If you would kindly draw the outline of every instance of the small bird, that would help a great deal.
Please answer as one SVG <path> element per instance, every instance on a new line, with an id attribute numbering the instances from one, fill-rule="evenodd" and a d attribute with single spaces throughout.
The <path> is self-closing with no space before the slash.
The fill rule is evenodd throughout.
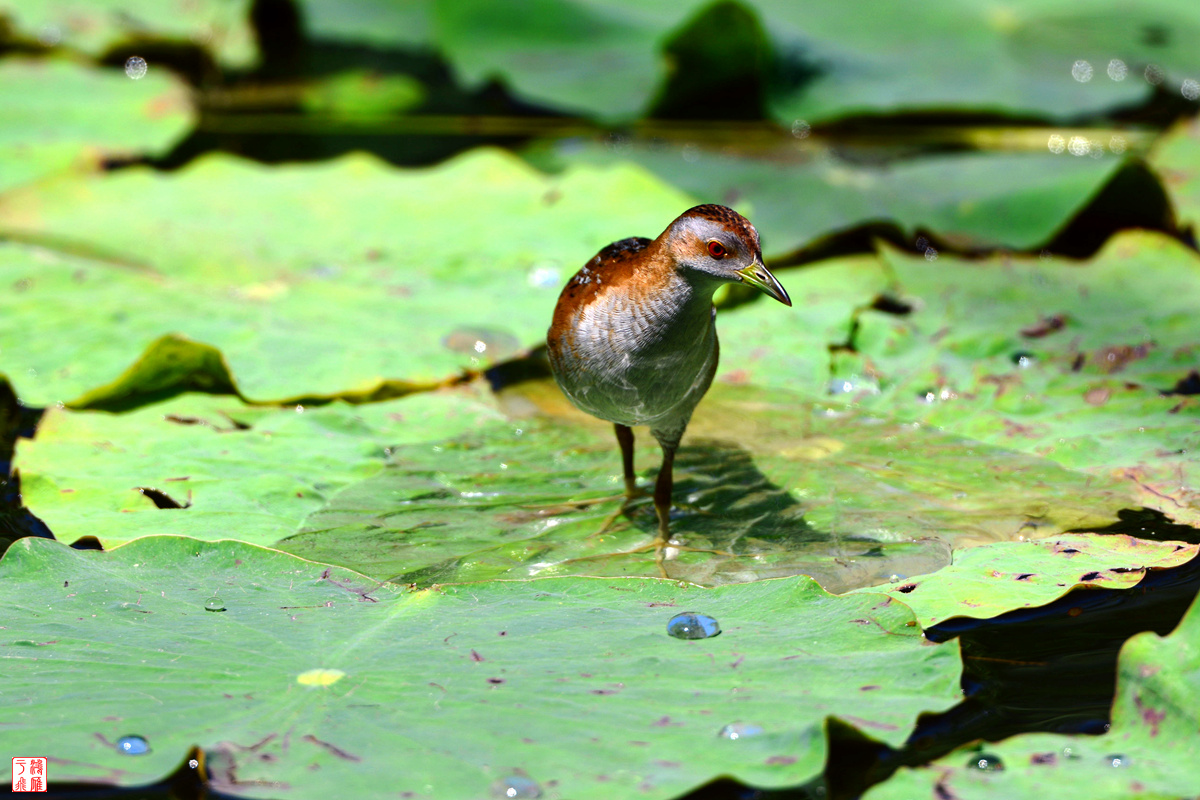
<path id="1" fill-rule="evenodd" d="M 623 462 L 626 506 L 638 493 L 633 462 L 634 436 L 630 425 L 648 425 L 664 454 L 654 493 L 659 532 L 654 546 L 660 553 L 670 539 L 669 522 L 675 453 L 693 412 L 714 378 L 719 351 L 712 297 L 719 285 L 741 282 L 754 287 L 790 307 L 788 293 L 763 263 L 757 231 L 747 219 L 726 206 L 707 204 L 691 208 L 678 217 L 654 240 L 638 237 L 619 240 L 602 249 L 569 280 L 559 297 L 548 333 L 548 353 L 555 380 L 573 404 L 587 413 L 613 423 Z"/>

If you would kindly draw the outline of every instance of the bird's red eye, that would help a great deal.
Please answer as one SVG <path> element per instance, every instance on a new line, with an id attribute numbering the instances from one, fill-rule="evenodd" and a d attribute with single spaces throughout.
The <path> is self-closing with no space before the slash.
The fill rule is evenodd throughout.
<path id="1" fill-rule="evenodd" d="M 723 259 L 728 253 L 727 249 L 717 240 L 712 240 L 708 242 L 707 247 L 709 254 L 715 259 Z"/>

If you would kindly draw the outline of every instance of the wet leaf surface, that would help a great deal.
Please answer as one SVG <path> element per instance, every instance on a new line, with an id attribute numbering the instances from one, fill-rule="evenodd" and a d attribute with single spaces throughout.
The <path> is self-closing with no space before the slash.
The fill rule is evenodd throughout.
<path id="1" fill-rule="evenodd" d="M 0 13 L 10 19 L 17 35 L 27 40 L 95 56 L 103 55 L 111 48 L 136 39 L 193 42 L 215 54 L 226 66 L 243 67 L 251 65 L 258 56 L 248 16 L 251 3 L 246 0 L 193 0 L 185 4 L 166 4 L 150 0 L 20 0 L 3 0 L 0 4 Z"/>
<path id="2" fill-rule="evenodd" d="M 0 562 L 2 602 L 21 613 L 5 629 L 6 688 L 15 716 L 0 734 L 0 744 L 54 750 L 59 781 L 85 776 L 121 786 L 145 782 L 170 772 L 193 743 L 204 747 L 214 789 L 247 797 L 320 797 L 381 786 L 447 798 L 484 796 L 493 783 L 517 776 L 532 779 L 547 797 L 611 798 L 614 791 L 667 799 L 724 774 L 762 786 L 794 785 L 818 775 L 825 760 L 824 722 L 831 713 L 849 718 L 878 740 L 899 745 L 919 712 L 946 708 L 958 698 L 958 645 L 926 643 L 908 610 L 880 595 L 831 597 L 805 577 L 705 590 L 664 581 L 564 578 L 527 582 L 501 582 L 413 591 L 242 543 L 153 536 L 105 553 L 81 553 L 49 541 L 22 539 Z M 723 632 L 711 639 L 684 641 L 667 636 L 667 620 L 689 608 L 717 618 Z M 86 664 L 87 707 L 53 689 L 68 679 L 77 685 Z M 115 746 L 126 735 L 144 738 L 150 752 L 133 759 Z M 722 735 L 730 724 L 746 736 Z M 216 592 L 224 611 L 210 609 Z"/>
<path id="3" fill-rule="evenodd" d="M 391 379 L 418 383 L 445 379 L 467 367 L 487 365 L 543 338 L 558 291 L 572 273 L 618 232 L 659 231 L 691 203 L 635 167 L 580 168 L 556 179 L 542 176 L 511 155 L 482 149 L 432 169 L 399 171 L 360 154 L 319 165 L 270 168 L 223 156 L 209 156 L 172 175 L 137 168 L 90 180 L 65 181 L 0 196 L 0 211 L 8 228 L 40 244 L 74 241 L 89 259 L 14 245 L 0 246 L 0 284 L 21 289 L 0 294 L 0 311 L 11 324 L 0 330 L 0 371 L 21 376 L 21 396 L 34 403 L 68 402 L 119 377 L 157 338 L 172 332 L 221 351 L 244 395 L 259 401 L 337 394 L 371 394 Z M 454 207 L 454 214 L 429 214 L 431 207 Z M 93 342 L 85 354 L 74 343 Z"/>
<path id="4" fill-rule="evenodd" d="M 1200 223 L 1200 122 L 1193 118 L 1180 122 L 1159 140 L 1149 158 L 1150 163 L 1160 176 L 1164 187 L 1174 203 L 1180 226 L 1191 228 L 1193 238 Z"/>
<path id="5" fill-rule="evenodd" d="M 799 325 L 759 303 L 720 317 L 723 363 L 740 381 L 794 387 L 798 375 L 816 381 L 824 364 L 832 393 L 864 410 L 882 412 L 1005 449 L 1034 455 L 1102 479 L 1124 481 L 1139 505 L 1158 509 L 1184 524 L 1196 521 L 1195 453 L 1200 444 L 1200 408 L 1186 396 L 1163 395 L 1192 369 L 1200 349 L 1200 333 L 1191 298 L 1200 295 L 1200 262 L 1194 252 L 1158 234 L 1131 232 L 1115 237 L 1096 258 L 1083 262 L 1005 256 L 974 263 L 944 255 L 935 261 L 886 250 L 872 271 L 871 259 L 829 263 L 783 279 L 796 300 Z M 879 285 L 914 308 L 905 315 L 870 308 Z M 1039 337 L 1029 336 L 1032 327 L 1061 314 L 1062 326 Z M 848 289 L 833 287 L 861 285 L 855 310 Z M 841 334 L 836 333 L 835 313 L 842 315 Z"/>
<path id="6" fill-rule="evenodd" d="M 882 592 L 912 608 L 925 629 L 957 616 L 987 619 L 1019 608 L 1039 607 L 1081 586 L 1115 589 L 1134 587 L 1150 569 L 1163 569 L 1181 565 L 1196 557 L 1198 546 L 1177 542 L 1154 542 L 1123 535 L 1072 533 L 1035 541 L 1000 542 L 956 552 L 954 563 L 928 575 L 908 577 L 870 591 Z"/>
<path id="7" fill-rule="evenodd" d="M 106 547 L 150 534 L 183 534 L 206 540 L 235 539 L 265 545 L 294 533 L 302 521 L 348 485 L 382 470 L 391 447 L 464 432 L 499 415 L 464 395 L 433 394 L 417 395 L 401 404 L 393 402 L 351 407 L 341 404 L 317 408 L 249 409 L 235 400 L 194 395 L 120 415 L 52 408 L 46 413 L 33 440 L 20 442 L 17 465 L 23 475 L 24 502 L 64 541 L 71 542 L 85 535 L 96 536 Z"/>
<path id="8" fill-rule="evenodd" d="M 1130 496 L 1122 484 L 1066 471 L 1051 462 L 861 413 L 818 405 L 789 393 L 752 387 L 717 387 L 699 408 L 676 463 L 674 534 L 687 546 L 719 550 L 734 556 L 669 550 L 665 566 L 668 576 L 710 585 L 801 573 L 814 576 L 831 592 L 884 582 L 893 574 L 918 575 L 949 563 L 951 548 L 1024 536 L 1043 536 L 1106 519 Z M 601 534 L 606 518 L 621 508 L 620 454 L 610 428 L 569 409 L 556 388 L 543 382 L 523 384 L 500 398 L 508 410 L 540 408 L 541 415 L 494 425 L 466 437 L 396 449 L 386 470 L 342 492 L 304 522 L 304 530 L 278 545 L 301 556 L 352 567 L 378 578 L 426 583 L 556 574 L 659 575 L 653 552 L 630 553 L 652 541 L 656 525 L 652 508 L 645 500 L 632 506 L 628 519 Z M 643 432 L 637 463 L 644 477 L 655 476 L 660 456 Z"/>
<path id="9" fill-rule="evenodd" d="M 635 117 L 652 108 L 664 84 L 674 79 L 679 59 L 656 58 L 655 42 L 664 48 L 683 30 L 719 30 L 737 40 L 745 58 L 763 64 L 750 87 L 763 93 L 771 116 L 787 125 L 798 119 L 814 123 L 857 115 L 952 109 L 1069 119 L 1144 100 L 1154 89 L 1144 76 L 1147 65 L 1157 66 L 1151 77 L 1177 91 L 1181 81 L 1200 70 L 1195 52 L 1185 43 L 1200 27 L 1195 7 L 1180 0 L 1163 0 L 1138 6 L 1085 9 L 1066 1 L 1011 3 L 1002 8 L 961 6 L 926 15 L 880 1 L 863 4 L 853 16 L 834 5 L 808 5 L 770 0 L 735 5 L 752 20 L 748 25 L 719 25 L 728 15 L 724 4 L 619 2 L 600 6 L 578 0 L 554 0 L 508 7 L 478 1 L 437 4 L 436 40 L 467 81 L 476 84 L 495 76 L 505 80 L 519 97 L 572 112 L 619 119 Z M 720 62 L 724 42 L 710 36 L 693 46 Z M 496 36 L 496 30 L 523 32 Z"/>
<path id="10" fill-rule="evenodd" d="M 38 180 L 45 180 L 73 169 L 80 171 L 97 170 L 103 158 L 159 155 L 181 138 L 193 122 L 191 103 L 179 81 L 163 70 L 135 82 L 117 70 L 101 70 L 61 61 L 8 58 L 0 62 L 0 104 L 5 110 L 5 123 L 0 132 L 0 192 Z"/>
<path id="11" fill-rule="evenodd" d="M 783 136 L 757 145 L 732 137 L 730 141 L 636 141 L 583 146 L 575 139 L 531 150 L 527 155 L 536 163 L 548 165 L 638 163 L 667 183 L 709 202 L 734 203 L 755 222 L 768 256 L 789 253 L 823 236 L 871 223 L 893 222 L 915 241 L 917 230 L 933 231 L 959 248 L 1039 249 L 1112 178 L 1121 163 L 1118 158 L 1079 158 L 1063 153 L 972 152 L 887 162 L 822 142 L 805 143 Z"/>
<path id="12" fill-rule="evenodd" d="M 961 798 L 1031 798 L 1077 794 L 1082 790 L 1097 800 L 1123 800 L 1130 797 L 1167 798 L 1191 796 L 1200 781 L 1200 770 L 1192 753 L 1197 728 L 1198 686 L 1196 676 L 1200 668 L 1200 604 L 1194 603 L 1177 629 L 1165 638 L 1151 632 L 1140 633 L 1127 641 L 1119 654 L 1117 688 L 1110 731 L 1100 736 L 1025 735 L 1012 737 L 1001 742 L 963 748 L 923 768 L 900 770 L 893 778 L 867 792 L 864 800 L 885 800 L 929 796 Z M 989 763 L 1000 762 L 1003 770 L 980 770 L 979 762 L 984 752 Z"/>

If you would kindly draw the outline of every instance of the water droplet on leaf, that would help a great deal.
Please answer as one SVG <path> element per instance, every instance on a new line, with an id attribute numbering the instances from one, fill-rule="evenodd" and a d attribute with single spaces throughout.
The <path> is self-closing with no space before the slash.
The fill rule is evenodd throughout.
<path id="1" fill-rule="evenodd" d="M 144 77 L 147 73 L 148 69 L 148 65 L 145 59 L 137 56 L 131 56 L 125 63 L 125 72 L 128 77 L 134 80 L 138 80 Z"/>
<path id="2" fill-rule="evenodd" d="M 1073 78 L 1077 81 L 1083 83 L 1090 81 L 1093 76 L 1093 68 L 1089 62 L 1085 60 L 1077 60 L 1072 66 L 1071 73 Z"/>
<path id="3" fill-rule="evenodd" d="M 540 785 L 529 777 L 521 775 L 508 775 L 500 778 L 493 782 L 491 789 L 492 796 L 499 798 L 539 798 L 543 794 Z"/>
<path id="4" fill-rule="evenodd" d="M 118 752 L 130 755 L 142 755 L 150 752 L 150 748 L 146 739 L 140 736 L 134 735 L 120 737 L 115 745 Z"/>
<path id="5" fill-rule="evenodd" d="M 1119 754 L 1113 754 L 1111 755 L 1105 756 L 1105 762 L 1113 768 L 1121 768 L 1128 767 L 1130 762 L 1126 756 Z"/>
<path id="6" fill-rule="evenodd" d="M 668 622 L 667 631 L 670 636 L 681 639 L 702 639 L 714 637 L 720 634 L 721 630 L 717 620 L 707 615 L 691 612 L 684 612 L 673 617 Z"/>
<path id="7" fill-rule="evenodd" d="M 221 598 L 214 596 L 206 600 L 204 607 L 206 611 L 215 612 L 222 612 L 226 610 L 226 608 Z"/>
<path id="8" fill-rule="evenodd" d="M 755 736 L 763 733 L 763 727 L 750 723 L 736 722 L 723 726 L 717 734 L 722 738 L 732 740 L 736 740 L 741 738 Z"/>
<path id="9" fill-rule="evenodd" d="M 998 772 L 1004 770 L 1004 766 L 1001 760 L 996 756 L 991 754 L 981 753 L 970 761 L 967 766 L 981 771 L 990 772 Z"/>

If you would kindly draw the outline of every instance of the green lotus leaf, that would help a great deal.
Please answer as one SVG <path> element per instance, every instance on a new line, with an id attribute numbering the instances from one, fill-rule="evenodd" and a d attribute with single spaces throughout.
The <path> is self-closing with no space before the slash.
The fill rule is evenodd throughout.
<path id="1" fill-rule="evenodd" d="M 1174 203 L 1180 226 L 1190 228 L 1194 238 L 1196 229 L 1200 226 L 1200 133 L 1196 121 L 1192 119 L 1178 124 L 1164 135 L 1156 144 L 1149 158 L 1149 163 L 1158 173 L 1166 191 Z"/>
<path id="2" fill-rule="evenodd" d="M 521 98 L 566 111 L 610 119 L 633 119 L 663 103 L 663 87 L 679 87 L 679 73 L 707 63 L 724 64 L 723 50 L 739 50 L 745 63 L 762 65 L 733 94 L 714 84 L 709 95 L 696 96 L 685 117 L 699 120 L 739 102 L 741 94 L 758 93 L 771 116 L 789 126 L 795 120 L 822 122 L 858 115 L 957 110 L 1068 120 L 1142 102 L 1153 93 L 1152 80 L 1177 92 L 1185 79 L 1200 72 L 1200 58 L 1189 44 L 1200 32 L 1200 17 L 1192 4 L 1179 0 L 1091 8 L 1062 0 L 1047 3 L 1024 0 L 1003 6 L 959 5 L 930 15 L 878 0 L 858 5 L 853 16 L 837 5 L 758 0 L 751 3 L 588 2 L 584 0 L 547 0 L 514 4 L 459 0 L 434 4 L 434 40 L 469 84 L 499 78 Z"/>
<path id="3" fill-rule="evenodd" d="M 256 401 L 288 401 L 317 396 L 368 399 L 389 396 L 388 381 L 425 385 L 511 355 L 543 339 L 558 291 L 571 273 L 615 237 L 660 230 L 691 202 L 635 167 L 578 168 L 558 177 L 545 177 L 511 155 L 480 149 L 429 170 L 398 170 L 362 154 L 319 165 L 267 167 L 220 155 L 204 157 L 174 174 L 133 167 L 104 177 L 69 180 L 0 195 L 0 215 L 8 232 L 44 247 L 0 246 L 0 284 L 19 291 L 0 293 L 0 370 L 19 378 L 22 397 L 32 404 L 72 403 L 116 409 L 162 396 L 120 383 L 100 398 L 79 396 L 116 380 L 152 342 L 169 333 L 221 350 L 240 391 Z"/>
<path id="4" fill-rule="evenodd" d="M 461 394 L 427 393 L 404 401 L 350 407 L 339 403 L 317 408 L 271 409 L 246 407 L 232 399 L 189 396 L 122 415 L 51 408 L 46 412 L 33 439 L 19 442 L 16 466 L 21 470 L 24 504 L 61 539 L 69 542 L 90 534 L 108 546 L 151 534 L 182 534 L 206 540 L 231 538 L 265 545 L 295 533 L 305 516 L 319 509 L 342 488 L 382 470 L 390 447 L 466 432 L 498 416 L 495 411 Z"/>
<path id="5" fill-rule="evenodd" d="M 306 0 L 301 4 L 307 34 L 316 40 L 369 44 L 379 47 L 424 49 L 432 46 L 432 2 L 428 0 L 407 0 L 403 3 L 383 2 L 376 0 Z"/>
<path id="6" fill-rule="evenodd" d="M 852 720 L 882 742 L 900 745 L 919 713 L 944 709 L 959 697 L 958 645 L 925 642 L 908 609 L 880 595 L 831 597 L 806 577 L 708 590 L 665 581 L 571 578 L 442 587 L 417 592 L 249 544 L 151 536 L 109 552 L 80 552 L 46 540 L 20 540 L 0 562 L 0 603 L 18 612 L 6 621 L 0 648 L 6 663 L 5 695 L 10 712 L 0 733 L 3 750 L 54 753 L 53 778 L 132 786 L 172 772 L 191 745 L 201 746 L 213 789 L 247 798 L 318 798 L 378 789 L 470 799 L 532 781 L 546 795 L 591 799 L 631 793 L 665 800 L 723 775 L 761 786 L 794 785 L 819 775 L 825 763 L 825 720 L 836 715 Z M 667 622 L 685 610 L 710 615 L 722 629 L 713 639 L 681 640 L 667 635 Z M 118 744 L 139 736 L 150 748 L 143 756 L 122 753 Z"/>
<path id="7" fill-rule="evenodd" d="M 1199 406 L 1177 388 L 1195 369 L 1200 336 L 1193 298 L 1200 295 L 1200 260 L 1193 251 L 1158 233 L 1130 232 L 1115 237 L 1097 256 L 1085 262 L 1002 256 L 979 262 L 943 256 L 933 260 L 885 249 L 878 261 L 829 262 L 782 279 L 794 297 L 794 318 L 763 303 L 752 303 L 720 318 L 723 365 L 736 369 L 739 381 L 790 387 L 826 381 L 829 392 L 867 412 L 884 413 L 1008 450 L 1033 454 L 1099 479 L 1124 481 L 1136 505 L 1156 508 L 1184 525 L 1197 522 L 1199 476 L 1192 455 L 1200 445 Z M 856 305 L 848 311 L 854 286 L 861 286 Z M 833 315 L 842 314 L 840 333 Z"/>
<path id="8" fill-rule="evenodd" d="M 1200 717 L 1196 712 L 1200 705 L 1200 604 L 1194 602 L 1177 629 L 1164 638 L 1152 632 L 1143 632 L 1126 641 L 1119 655 L 1117 683 L 1110 730 L 1101 736 L 1071 736 L 1029 733 L 985 746 L 988 759 L 1002 763 L 1003 771 L 979 770 L 980 746 L 959 749 L 921 769 L 901 769 L 893 778 L 867 792 L 863 800 L 885 800 L 929 796 L 1015 800 L 1033 800 L 1050 796 L 1085 796 L 1099 800 L 1123 800 L 1130 797 L 1165 799 L 1192 796 L 1200 782 L 1200 768 L 1193 754 Z"/>
<path id="9" fill-rule="evenodd" d="M 0 61 L 0 106 L 5 109 L 5 124 L 0 130 L 0 192 L 76 169 L 97 169 L 103 158 L 161 155 L 182 136 L 193 122 L 193 108 L 181 83 L 165 70 L 155 70 L 139 80 L 132 80 L 115 70 L 90 68 L 61 60 L 10 58 Z"/>
<path id="10" fill-rule="evenodd" d="M 193 0 L 181 6 L 148 0 L 0 0 L 0 17 L 8 17 L 17 36 L 51 46 L 58 46 L 93 56 L 103 55 L 112 48 L 142 41 L 166 40 L 202 46 L 212 52 L 223 65 L 230 67 L 249 67 L 257 60 L 257 50 L 249 18 L 250 0 Z"/>
<path id="11" fill-rule="evenodd" d="M 928 230 L 964 249 L 1037 249 L 1045 244 L 1112 179 L 1122 162 L 1112 157 L 1097 159 L 1050 153 L 973 152 L 883 163 L 861 163 L 835 155 L 819 143 L 806 147 L 788 140 L 765 143 L 762 151 L 721 140 L 706 142 L 703 131 L 693 140 L 647 143 L 644 139 L 614 147 L 582 146 L 575 140 L 535 146 L 527 155 L 535 162 L 551 167 L 582 163 L 598 165 L 633 162 L 693 196 L 711 202 L 732 202 L 754 222 L 768 255 L 790 253 L 827 235 L 872 223 L 891 223 L 916 238 L 914 230 Z"/>
<path id="12" fill-rule="evenodd" d="M 986 619 L 1017 609 L 1041 606 L 1081 586 L 1116 589 L 1132 587 L 1142 580 L 1148 570 L 1176 567 L 1196 557 L 1198 545 L 1143 540 L 1125 535 L 1074 533 L 1034 541 L 1000 542 L 965 550 L 956 554 L 954 563 L 931 574 L 894 582 L 892 586 L 876 588 L 913 609 L 922 627 L 933 627 L 948 618 L 958 616 Z"/>
<path id="13" fill-rule="evenodd" d="M 1108 520 L 1131 500 L 1124 485 L 1065 470 L 1051 461 L 872 416 L 814 404 L 792 394 L 755 387 L 717 386 L 700 406 L 677 458 L 674 533 L 688 547 L 714 549 L 717 553 L 668 550 L 661 567 L 667 576 L 703 584 L 719 584 L 801 573 L 815 577 L 831 592 L 885 582 L 894 574 L 923 575 L 949 563 L 951 549 L 1026 535 L 1044 535 Z M 568 411 L 556 388 L 543 382 L 523 384 L 500 398 L 508 408 L 540 408 L 551 416 L 496 424 L 466 436 L 394 449 L 388 469 L 347 488 L 309 516 L 300 532 L 277 545 L 304 557 L 350 567 L 375 577 L 421 584 L 566 574 L 661 575 L 654 552 L 641 550 L 655 537 L 656 521 L 648 499 L 632 505 L 629 516 L 604 531 L 606 519 L 621 509 L 620 455 L 610 427 Z M 652 440 L 642 432 L 636 466 L 652 479 L 661 458 Z"/>

